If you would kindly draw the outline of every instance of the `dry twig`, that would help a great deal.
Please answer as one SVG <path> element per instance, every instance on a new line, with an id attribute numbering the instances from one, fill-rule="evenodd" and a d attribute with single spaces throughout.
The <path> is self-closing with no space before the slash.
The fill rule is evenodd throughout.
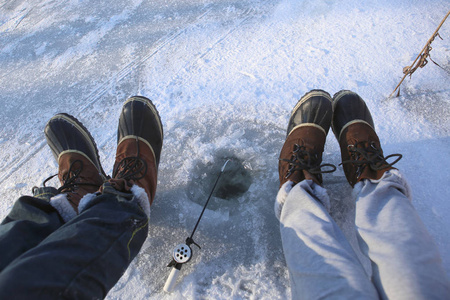
<path id="1" fill-rule="evenodd" d="M 428 58 L 436 64 L 430 57 L 430 52 L 432 49 L 431 44 L 434 40 L 437 37 L 441 38 L 438 32 L 450 14 L 450 11 L 449 11 L 439 25 L 420 53 L 411 65 L 404 68 L 403 71 L 404 75 L 400 82 L 396 87 L 389 97 L 390 99 L 398 89 L 397 98 L 400 94 L 400 86 L 404 80 L 409 74 L 410 78 L 412 75 L 419 67 L 422 68 L 428 63 Z"/>

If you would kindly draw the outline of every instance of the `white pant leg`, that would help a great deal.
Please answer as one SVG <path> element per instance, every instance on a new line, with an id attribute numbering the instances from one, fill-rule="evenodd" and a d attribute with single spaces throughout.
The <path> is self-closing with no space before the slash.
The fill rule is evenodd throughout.
<path id="1" fill-rule="evenodd" d="M 373 279 L 381 298 L 398 299 L 450 299 L 449 283 L 445 273 L 437 247 L 419 217 L 410 200 L 409 186 L 398 170 L 392 170 L 385 173 L 381 180 L 364 180 L 356 185 L 354 191 L 357 197 L 356 201 L 356 226 L 361 238 L 360 245 L 361 251 L 372 259 Z"/>
<path id="2" fill-rule="evenodd" d="M 280 221 L 281 235 L 284 253 L 289 271 L 293 299 L 321 299 L 325 298 L 340 299 L 379 299 L 376 290 L 343 233 L 331 217 L 325 207 L 329 207 L 329 199 L 325 189 L 309 180 L 305 180 L 292 187 L 292 182 L 285 183 L 278 193 L 275 207 L 276 215 Z"/>

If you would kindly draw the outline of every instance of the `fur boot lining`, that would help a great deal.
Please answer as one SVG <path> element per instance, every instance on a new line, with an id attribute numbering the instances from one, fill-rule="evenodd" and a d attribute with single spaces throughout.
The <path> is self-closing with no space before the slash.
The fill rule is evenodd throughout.
<path id="1" fill-rule="evenodd" d="M 93 199 L 97 197 L 97 195 L 93 193 L 89 193 L 84 196 L 83 197 L 80 201 L 78 208 L 79 213 L 83 212 L 85 209 L 90 203 Z"/>
<path id="2" fill-rule="evenodd" d="M 50 203 L 58 212 L 65 222 L 69 221 L 77 215 L 76 211 L 73 208 L 69 202 L 66 194 L 58 194 L 50 199 Z"/>
<path id="3" fill-rule="evenodd" d="M 143 188 L 138 186 L 139 185 L 133 185 L 131 189 L 131 191 L 134 196 L 133 201 L 137 201 L 139 205 L 143 210 L 146 214 L 149 219 L 150 217 L 150 203 L 147 194 Z"/>

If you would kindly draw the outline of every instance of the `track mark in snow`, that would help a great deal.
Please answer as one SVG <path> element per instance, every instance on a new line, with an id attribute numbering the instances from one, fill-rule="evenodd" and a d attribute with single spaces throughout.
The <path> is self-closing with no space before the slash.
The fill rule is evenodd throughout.
<path id="1" fill-rule="evenodd" d="M 11 18 L 0 25 L 0 35 L 2 35 L 11 31 L 15 30 L 20 24 L 29 14 L 33 9 L 33 8 L 27 9 L 29 8 L 23 8 L 19 13 L 12 17 Z"/>
<path id="2" fill-rule="evenodd" d="M 243 18 L 241 20 L 218 39 L 205 49 L 193 58 L 188 61 L 175 75 L 172 80 L 167 86 L 169 86 L 178 80 L 180 73 L 184 72 L 188 73 L 188 70 L 198 64 L 198 62 L 208 55 L 216 46 L 221 44 L 228 38 L 246 22 L 255 16 L 254 12 L 257 10 L 254 8 L 249 8 L 245 10 L 242 16 Z M 268 1 L 266 1 L 261 4 L 263 4 Z"/>
<path id="3" fill-rule="evenodd" d="M 29 146 L 28 149 L 29 149 L 26 154 L 20 155 L 20 158 L 16 158 L 14 162 L 12 164 L 8 164 L 7 166 L 8 171 L 0 177 L 0 186 L 6 180 L 14 173 L 21 168 L 21 166 L 25 164 L 27 162 L 38 153 L 46 146 L 46 142 L 45 140 L 43 141 L 38 141 L 34 144 Z"/>
<path id="4" fill-rule="evenodd" d="M 100 99 L 100 97 L 106 93 L 112 84 L 120 81 L 159 52 L 163 48 L 167 45 L 175 40 L 188 30 L 191 27 L 195 26 L 197 22 L 209 13 L 211 9 L 208 9 L 200 15 L 194 22 L 188 25 L 179 31 L 170 33 L 166 35 L 158 41 L 156 46 L 147 55 L 140 59 L 137 59 L 132 61 L 126 65 L 119 71 L 109 80 L 98 88 L 88 96 L 87 95 L 86 99 L 82 102 L 87 104 L 81 108 L 80 113 L 85 111 L 93 104 Z"/>

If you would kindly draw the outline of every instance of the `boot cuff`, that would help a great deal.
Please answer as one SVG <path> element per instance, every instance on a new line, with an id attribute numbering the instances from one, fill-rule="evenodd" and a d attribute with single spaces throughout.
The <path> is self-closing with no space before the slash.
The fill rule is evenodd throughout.
<path id="1" fill-rule="evenodd" d="M 97 194 L 93 193 L 89 193 L 89 194 L 84 195 L 82 199 L 80 201 L 78 208 L 79 213 L 83 212 L 86 209 L 93 199 L 97 197 Z"/>
<path id="2" fill-rule="evenodd" d="M 76 211 L 74 209 L 69 202 L 66 194 L 59 194 L 49 199 L 50 200 L 50 204 L 57 210 L 59 214 L 65 222 L 69 221 L 77 215 Z"/>
<path id="3" fill-rule="evenodd" d="M 150 215 L 150 205 L 149 200 L 147 194 L 144 189 L 134 184 L 130 189 L 132 196 L 128 193 L 119 192 L 110 186 L 107 193 L 114 194 L 118 197 L 126 199 L 122 201 L 128 201 L 137 203 L 142 209 L 149 219 Z M 85 210 L 90 207 L 90 203 L 99 195 L 96 194 L 86 194 L 81 200 L 78 209 L 80 214 Z M 103 188 L 103 193 L 107 192 Z M 125 198 L 124 195 L 129 195 Z"/>
<path id="4" fill-rule="evenodd" d="M 136 184 L 132 186 L 131 191 L 134 197 L 133 197 L 132 201 L 137 201 L 138 204 L 143 210 L 149 219 L 150 217 L 150 204 L 148 196 L 144 188 L 140 187 Z"/>
<path id="5" fill-rule="evenodd" d="M 66 223 L 78 215 L 77 213 L 71 205 L 67 198 L 67 194 L 58 194 L 50 199 L 50 204 L 57 210 L 59 214 Z M 131 189 L 133 197 L 131 201 L 136 202 L 140 206 L 149 219 L 150 215 L 150 205 L 149 200 L 147 194 L 144 189 L 134 184 Z M 88 208 L 90 204 L 97 196 L 98 194 L 90 193 L 83 196 L 80 201 L 78 208 L 79 213 L 81 213 Z"/>

